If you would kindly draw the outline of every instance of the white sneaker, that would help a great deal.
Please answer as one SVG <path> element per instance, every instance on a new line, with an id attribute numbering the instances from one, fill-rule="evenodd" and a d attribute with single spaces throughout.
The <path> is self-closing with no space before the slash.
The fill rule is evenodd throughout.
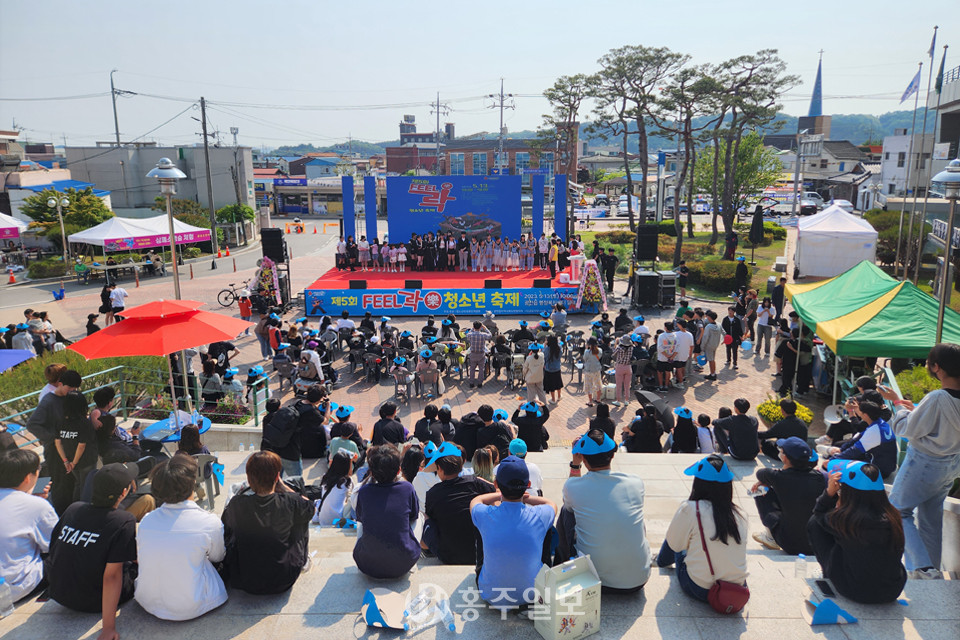
<path id="1" fill-rule="evenodd" d="M 928 568 L 918 569 L 908 572 L 908 578 L 918 580 L 942 580 L 943 578 L 942 572 L 932 567 L 926 567 Z"/>
<path id="2" fill-rule="evenodd" d="M 756 532 L 752 535 L 753 539 L 760 544 L 765 547 L 772 550 L 781 550 L 781 549 L 766 527 L 762 531 Z"/>
<path id="3" fill-rule="evenodd" d="M 815 443 L 817 445 L 832 445 L 832 440 L 828 436 L 824 435 L 816 438 Z"/>

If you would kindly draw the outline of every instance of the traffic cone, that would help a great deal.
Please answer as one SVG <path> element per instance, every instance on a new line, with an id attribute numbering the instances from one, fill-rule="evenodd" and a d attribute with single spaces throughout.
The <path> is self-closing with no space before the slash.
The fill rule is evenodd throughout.
<path id="1" fill-rule="evenodd" d="M 313 225 L 313 234 L 317 234 L 317 232 L 316 225 Z"/>
<path id="2" fill-rule="evenodd" d="M 226 254 L 225 252 L 226 257 L 230 257 L 230 252 L 228 244 L 225 248 L 226 250 Z"/>
<path id="3" fill-rule="evenodd" d="M 16 279 L 12 269 L 8 267 L 8 272 L 9 276 L 8 280 L 8 284 L 14 284 L 16 281 Z"/>
<path id="4" fill-rule="evenodd" d="M 222 254 L 221 250 L 218 249 L 217 258 L 221 258 L 222 256 Z"/>

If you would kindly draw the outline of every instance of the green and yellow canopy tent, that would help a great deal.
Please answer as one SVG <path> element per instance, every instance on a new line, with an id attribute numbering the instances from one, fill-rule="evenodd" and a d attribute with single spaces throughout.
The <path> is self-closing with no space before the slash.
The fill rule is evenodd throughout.
<path id="1" fill-rule="evenodd" d="M 851 269 L 830 279 L 808 284 L 788 284 L 785 291 L 803 323 L 812 328 L 837 357 L 874 357 L 925 358 L 935 343 L 938 301 L 920 290 L 909 281 L 901 282 L 889 276 L 869 261 L 862 261 Z M 960 343 L 960 314 L 948 308 L 945 312 L 942 341 Z"/>

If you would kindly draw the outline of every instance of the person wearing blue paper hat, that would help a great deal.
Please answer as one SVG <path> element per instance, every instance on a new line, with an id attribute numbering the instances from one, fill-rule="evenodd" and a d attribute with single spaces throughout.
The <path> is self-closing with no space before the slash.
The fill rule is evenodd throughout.
<path id="1" fill-rule="evenodd" d="M 675 425 L 671 433 L 670 442 L 670 453 L 697 453 L 698 449 L 698 431 L 696 426 L 693 421 L 693 415 L 691 410 L 684 406 L 674 408 L 673 412 L 677 417 Z"/>
<path id="2" fill-rule="evenodd" d="M 333 449 L 333 440 L 340 438 L 352 441 L 358 450 L 358 459 L 354 466 L 358 468 L 362 466 L 366 453 L 367 444 L 361 435 L 363 426 L 350 420 L 354 411 L 354 407 L 347 405 L 339 405 L 333 410 L 333 414 L 335 421 L 330 427 L 331 447 Z"/>
<path id="3" fill-rule="evenodd" d="M 747 568 L 746 556 L 747 520 L 733 501 L 733 474 L 720 455 L 710 455 L 687 468 L 684 473 L 694 478 L 690 498 L 681 504 L 668 527 L 664 542 L 657 556 L 657 565 L 662 568 L 675 564 L 679 585 L 686 595 L 707 603 L 710 588 L 719 580 L 746 586 Z"/>
<path id="4" fill-rule="evenodd" d="M 397 344 L 398 348 L 404 350 L 409 351 L 413 351 L 416 345 L 415 344 L 412 333 L 409 331 L 402 331 L 399 335 L 398 343 Z"/>
<path id="5" fill-rule="evenodd" d="M 536 576 L 543 564 L 543 541 L 553 525 L 557 510 L 553 501 L 526 493 L 530 484 L 529 471 L 523 459 L 511 455 L 504 458 L 499 464 L 495 478 L 496 493 L 475 496 L 470 505 L 471 517 L 481 536 L 483 557 L 477 580 L 482 598 L 495 608 L 514 608 L 521 604 L 534 602 L 536 597 L 533 587 Z"/>
<path id="6" fill-rule="evenodd" d="M 425 462 L 425 467 L 435 466 L 438 483 L 428 489 L 425 496 L 424 511 L 426 518 L 421 539 L 421 547 L 447 564 L 476 565 L 476 529 L 470 516 L 470 504 L 476 496 L 494 492 L 494 486 L 485 480 L 472 476 L 460 476 L 464 466 L 463 450 L 452 442 L 444 442 L 438 447 L 434 446 Z"/>
<path id="7" fill-rule="evenodd" d="M 521 404 L 511 417 L 511 421 L 517 428 L 516 438 L 524 442 L 527 451 L 539 452 L 544 450 L 549 439 L 549 433 L 544 426 L 550 415 L 547 405 L 529 401 Z"/>
<path id="8" fill-rule="evenodd" d="M 515 331 L 511 340 L 515 344 L 516 344 L 522 341 L 527 341 L 532 342 L 536 340 L 535 334 L 529 330 L 527 321 L 519 321 L 519 329 Z"/>
<path id="9" fill-rule="evenodd" d="M 600 577 L 604 592 L 627 593 L 639 590 L 649 579 L 651 554 L 645 531 L 643 512 L 644 498 L 644 483 L 638 476 L 610 470 L 611 463 L 617 451 L 617 445 L 611 437 L 599 429 L 592 428 L 589 432 L 576 440 L 573 447 L 570 476 L 563 486 L 563 504 L 557 523 L 559 542 L 555 560 L 560 563 L 578 555 L 589 555 Z M 586 465 L 587 474 L 580 476 L 581 465 Z"/>
<path id="10" fill-rule="evenodd" d="M 825 579 L 829 579 L 841 595 L 857 602 L 869 604 L 894 602 L 906 584 L 907 572 L 901 560 L 904 551 L 905 539 L 900 513 L 888 500 L 880 471 L 876 465 L 859 461 L 836 460 L 829 463 L 827 469 L 830 474 L 826 489 L 818 499 L 813 514 L 807 525 L 807 533 Z"/>
<path id="11" fill-rule="evenodd" d="M 805 439 L 792 436 L 776 440 L 780 460 L 783 465 L 783 469 L 761 468 L 756 473 L 757 480 L 751 489 L 764 529 L 753 533 L 752 538 L 768 549 L 781 550 L 790 555 L 802 554 L 811 555 L 814 551 L 807 536 L 806 527 L 818 498 L 826 487 L 825 476 L 813 467 L 818 455 L 811 450 Z"/>

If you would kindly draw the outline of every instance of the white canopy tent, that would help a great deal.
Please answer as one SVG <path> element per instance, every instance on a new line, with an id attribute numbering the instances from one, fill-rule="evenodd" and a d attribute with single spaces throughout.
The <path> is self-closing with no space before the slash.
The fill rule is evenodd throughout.
<path id="1" fill-rule="evenodd" d="M 0 239 L 9 239 L 18 238 L 21 232 L 26 230 L 28 228 L 28 224 L 3 213 L 0 213 Z"/>
<path id="2" fill-rule="evenodd" d="M 807 218 L 801 218 L 798 224 L 798 236 L 795 257 L 795 266 L 798 277 L 833 277 L 848 270 L 864 260 L 875 262 L 878 233 L 866 220 L 846 212 L 836 205 L 832 205 L 823 211 Z"/>
<path id="3" fill-rule="evenodd" d="M 105 251 L 136 250 L 152 247 L 162 247 L 169 246 L 169 223 L 166 215 L 161 214 L 150 218 L 138 219 L 115 217 L 109 219 L 98 225 L 68 236 L 68 242 L 103 247 Z M 174 228 L 177 244 L 184 244 L 210 241 L 210 230 L 196 227 L 174 219 Z"/>
<path id="4" fill-rule="evenodd" d="M 100 224 L 68 236 L 69 243 L 94 245 L 104 247 L 107 239 L 142 236 L 147 235 L 154 235 L 154 232 L 143 227 L 140 220 L 119 217 L 115 216 L 106 220 Z"/>

